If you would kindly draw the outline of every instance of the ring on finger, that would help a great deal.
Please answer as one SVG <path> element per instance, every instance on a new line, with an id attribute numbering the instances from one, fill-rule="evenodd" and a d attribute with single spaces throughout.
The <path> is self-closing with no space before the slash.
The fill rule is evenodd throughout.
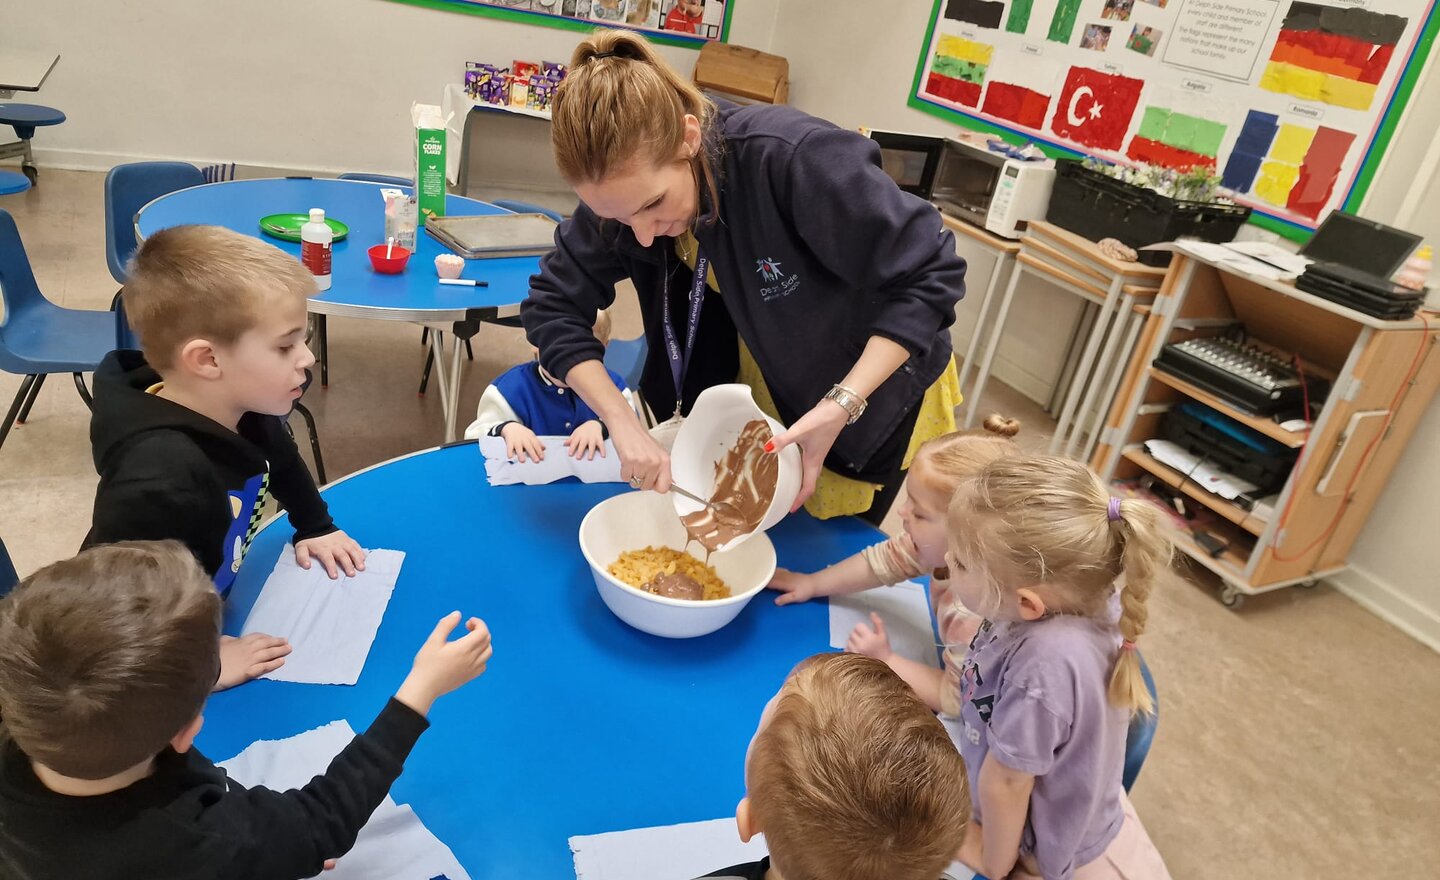
<path id="1" fill-rule="evenodd" d="M 638 475 L 630 477 L 629 482 L 632 487 L 638 489 L 644 484 L 644 478 Z"/>

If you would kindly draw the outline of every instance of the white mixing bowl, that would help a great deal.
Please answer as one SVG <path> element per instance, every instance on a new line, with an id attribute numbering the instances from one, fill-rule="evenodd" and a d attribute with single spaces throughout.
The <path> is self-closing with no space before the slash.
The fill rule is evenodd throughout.
<path id="1" fill-rule="evenodd" d="M 624 552 L 657 545 L 683 550 L 688 537 L 676 515 L 669 496 L 632 490 L 602 501 L 589 511 L 579 528 L 579 542 L 602 600 L 621 620 L 647 633 L 668 638 L 689 638 L 710 634 L 732 621 L 752 598 L 770 582 L 776 567 L 776 552 L 767 536 L 760 534 L 739 546 L 711 554 L 710 563 L 733 593 L 729 598 L 717 600 L 686 600 L 658 596 L 633 587 L 611 576 L 606 569 Z M 690 550 L 703 559 L 703 550 L 695 544 Z"/>
<path id="2" fill-rule="evenodd" d="M 690 413 L 681 424 L 671 452 L 671 474 L 675 483 L 701 497 L 708 498 L 715 484 L 715 466 L 735 444 L 745 425 L 756 418 L 764 418 L 776 437 L 787 429 L 779 422 L 766 416 L 755 403 L 750 388 L 742 384 L 727 384 L 709 387 L 697 397 Z M 721 547 L 722 552 L 734 549 L 752 537 L 769 529 L 789 513 L 803 478 L 800 448 L 793 444 L 780 451 L 776 490 L 770 506 L 756 531 L 737 536 Z M 675 513 L 682 516 L 702 509 L 702 505 L 677 493 L 670 493 Z"/>

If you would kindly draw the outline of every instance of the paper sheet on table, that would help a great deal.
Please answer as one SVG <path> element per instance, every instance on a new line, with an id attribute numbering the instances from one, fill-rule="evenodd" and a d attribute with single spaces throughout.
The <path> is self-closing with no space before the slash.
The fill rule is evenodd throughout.
<path id="1" fill-rule="evenodd" d="M 1174 243 L 1173 250 L 1199 257 L 1242 274 L 1273 280 L 1282 280 L 1293 279 L 1295 275 L 1275 266 L 1251 257 L 1224 244 L 1219 244 L 1191 239 L 1182 239 Z"/>
<path id="2" fill-rule="evenodd" d="M 878 613 L 884 622 L 892 649 L 903 657 L 938 668 L 940 664 L 932 623 L 930 603 L 923 586 L 908 581 L 897 585 L 871 589 L 848 595 L 830 597 L 829 602 L 830 646 L 844 649 L 850 634 L 858 622 L 873 626 L 869 616 L 871 612 Z"/>
<path id="3" fill-rule="evenodd" d="M 1304 273 L 1313 260 L 1288 250 L 1274 243 L 1261 241 L 1236 241 L 1223 245 L 1228 249 L 1267 263 L 1284 272 L 1291 278 Z"/>
<path id="4" fill-rule="evenodd" d="M 285 547 L 243 627 L 242 635 L 257 632 L 287 638 L 293 648 L 284 665 L 263 677 L 275 680 L 322 684 L 356 684 L 394 588 L 405 554 L 394 550 L 368 550 L 364 570 L 353 576 L 331 580 L 319 562 L 313 562 L 309 571 L 299 568 L 292 545 Z"/>
<path id="5" fill-rule="evenodd" d="M 622 482 L 620 460 L 612 442 L 607 440 L 604 447 L 604 458 L 597 454 L 593 460 L 573 458 L 564 445 L 566 436 L 541 436 L 537 438 L 544 446 L 544 459 L 538 462 L 532 461 L 520 462 L 508 459 L 506 455 L 506 443 L 503 438 L 486 436 L 479 439 L 479 449 L 485 460 L 487 479 L 490 485 L 511 485 L 515 484 L 538 485 L 552 483 L 568 477 L 577 477 L 584 483 Z"/>
<path id="6" fill-rule="evenodd" d="M 1198 487 L 1231 501 L 1243 494 L 1256 493 L 1258 487 L 1194 456 L 1175 443 L 1163 440 L 1148 440 L 1143 443 L 1146 452 L 1160 462 L 1178 471 Z"/>
<path id="7" fill-rule="evenodd" d="M 448 847 L 428 831 L 409 806 L 399 805 L 388 794 L 359 834 L 355 846 L 338 861 L 336 869 L 317 875 L 327 880 L 427 880 L 442 876 L 452 880 L 470 880 Z M 231 759 L 218 763 L 232 779 L 248 787 L 259 785 L 278 791 L 301 788 L 326 770 L 331 760 L 353 740 L 355 733 L 346 721 L 340 720 L 286 739 L 256 742 Z"/>
<path id="8" fill-rule="evenodd" d="M 741 843 L 733 817 L 698 822 L 571 837 L 568 841 L 573 854 L 577 880 L 690 880 L 721 869 L 762 859 L 768 853 L 762 835 L 754 837 L 749 843 Z"/>

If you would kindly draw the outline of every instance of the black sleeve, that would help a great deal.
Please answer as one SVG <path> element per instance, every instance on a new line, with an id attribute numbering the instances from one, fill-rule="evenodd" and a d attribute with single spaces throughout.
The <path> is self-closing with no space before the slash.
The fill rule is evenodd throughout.
<path id="1" fill-rule="evenodd" d="M 202 451 L 179 431 L 151 431 L 136 437 L 108 464 L 97 489 L 90 531 L 83 547 L 133 540 L 176 540 L 188 546 L 208 574 L 213 576 L 222 562 L 224 538 L 231 522 L 226 492 Z"/>
<path id="2" fill-rule="evenodd" d="M 946 229 L 935 206 L 899 189 L 880 167 L 878 144 L 856 132 L 827 127 L 815 129 L 795 146 L 789 165 L 776 184 L 781 188 L 781 204 L 790 205 L 791 223 L 817 257 L 859 287 L 877 291 L 884 301 L 871 328 L 871 335 L 889 338 L 920 357 L 929 351 L 939 331 L 954 323 L 956 305 L 964 293 L 966 263 L 957 255 L 953 233 Z M 857 241 L 866 241 L 867 247 L 855 247 Z"/>
<path id="3" fill-rule="evenodd" d="M 588 360 L 604 360 L 604 347 L 594 338 L 593 327 L 597 311 L 609 307 L 615 299 L 615 283 L 628 275 L 611 244 L 607 242 L 598 217 L 582 202 L 573 216 L 561 223 L 556 232 L 556 248 L 542 258 L 539 273 L 530 279 L 530 294 L 521 306 L 521 318 L 529 341 L 539 349 L 541 363 L 550 374 L 562 380 L 574 366 Z"/>
<path id="4" fill-rule="evenodd" d="M 325 772 L 300 789 L 280 793 L 261 787 L 247 789 L 231 781 L 228 791 L 204 817 L 220 836 L 245 836 L 230 872 L 224 875 L 229 880 L 274 880 L 311 877 L 321 873 L 325 859 L 339 858 L 352 848 L 360 831 L 387 794 L 420 734 L 429 726 L 425 718 L 392 697 L 366 732 L 357 736 L 331 763 Z"/>
<path id="5" fill-rule="evenodd" d="M 267 457 L 271 473 L 271 492 L 285 507 L 295 532 L 293 540 L 297 542 L 337 531 L 328 510 L 328 506 L 321 496 L 310 472 L 300 455 L 297 446 L 280 418 L 268 416 L 251 416 L 257 420 L 250 429 L 255 432 L 255 440 Z"/>

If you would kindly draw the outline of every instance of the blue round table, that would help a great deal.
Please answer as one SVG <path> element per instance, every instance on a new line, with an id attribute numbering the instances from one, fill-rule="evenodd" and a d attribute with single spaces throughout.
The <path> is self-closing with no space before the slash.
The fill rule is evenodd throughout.
<path id="1" fill-rule="evenodd" d="M 136 232 L 140 241 L 162 228 L 185 224 L 213 224 L 258 237 L 299 257 L 300 245 L 264 235 L 259 229 L 259 218 L 270 214 L 324 208 L 327 217 L 344 222 L 351 232 L 332 248 L 332 286 L 309 301 L 309 310 L 315 314 L 414 322 L 431 327 L 437 378 L 446 414 L 446 441 L 454 438 L 461 366 L 460 346 L 450 339 L 450 358 L 445 358 L 446 334 L 473 332 L 478 322 L 498 317 L 501 309 L 513 309 L 528 296 L 530 276 L 538 272 L 538 257 L 467 260 L 462 277 L 487 281 L 488 287 L 440 285 L 433 267 L 434 257 L 450 251 L 422 230 L 417 233 L 416 250 L 403 273 L 388 276 L 374 272 L 366 252 L 374 244 L 384 244 L 384 208 L 378 183 L 332 179 L 288 178 L 230 181 L 183 189 L 155 199 L 136 213 Z M 477 200 L 451 195 L 446 200 L 446 214 L 462 216 L 507 213 L 504 209 Z"/>
<path id="2" fill-rule="evenodd" d="M 743 794 L 743 757 L 763 706 L 799 659 L 829 649 L 827 605 L 818 601 L 779 609 L 768 592 L 757 595 L 734 622 L 710 637 L 673 641 L 643 634 L 618 620 L 601 601 L 577 543 L 579 522 L 594 504 L 626 488 L 616 484 L 490 487 L 476 445 L 465 443 L 409 455 L 345 478 L 323 491 L 337 523 L 366 547 L 406 551 L 402 571 L 358 684 L 350 688 L 259 680 L 212 697 L 198 746 L 211 759 L 225 760 L 256 740 L 286 738 L 341 718 L 363 731 L 406 676 L 415 653 L 438 619 L 454 609 L 488 621 L 496 652 L 484 677 L 437 701 L 425 732 L 392 791 L 455 855 L 475 880 L 573 877 L 570 836 L 728 817 Z M 788 517 L 771 531 L 781 566 L 812 571 L 855 552 L 879 537 L 874 528 L 852 518 L 821 522 L 801 513 Z M 227 602 L 225 632 L 236 635 L 292 532 L 283 518 L 258 533 Z"/>

